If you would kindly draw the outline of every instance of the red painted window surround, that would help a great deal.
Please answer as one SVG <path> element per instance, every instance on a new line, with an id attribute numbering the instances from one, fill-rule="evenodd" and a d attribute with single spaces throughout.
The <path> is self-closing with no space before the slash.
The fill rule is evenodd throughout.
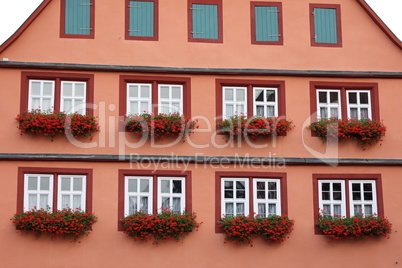
<path id="1" fill-rule="evenodd" d="M 249 188 L 249 210 L 250 214 L 254 214 L 253 201 L 253 178 L 272 179 L 280 179 L 281 203 L 281 214 L 287 216 L 288 214 L 288 208 L 287 185 L 287 177 L 286 173 L 268 172 L 261 173 L 261 172 L 230 172 L 216 172 L 215 175 L 215 232 L 218 233 L 224 232 L 218 223 L 220 221 L 222 213 L 221 210 L 221 186 L 222 178 L 248 178 Z"/>
<path id="2" fill-rule="evenodd" d="M 319 214 L 319 197 L 318 180 L 344 180 L 346 185 L 345 189 L 346 205 L 346 217 L 350 217 L 349 204 L 350 206 L 349 195 L 349 187 L 347 187 L 349 180 L 374 180 L 376 184 L 376 192 L 377 206 L 378 216 L 384 216 L 384 209 L 382 189 L 382 181 L 381 174 L 314 174 L 312 179 L 313 183 L 313 189 L 314 223 L 318 222 Z M 317 224 L 314 224 L 315 228 L 315 234 L 323 234 L 321 230 L 318 228 Z"/>
<path id="3" fill-rule="evenodd" d="M 317 102 L 316 91 L 319 89 L 333 89 L 340 90 L 340 97 L 342 116 L 343 119 L 347 119 L 347 105 L 346 90 L 369 90 L 370 93 L 372 116 L 373 121 L 380 121 L 379 99 L 378 94 L 378 83 L 369 83 L 347 82 L 336 82 L 310 81 L 310 112 L 312 116 L 315 116 L 317 111 Z M 317 119 L 315 117 L 310 119 L 314 120 L 313 121 Z"/>
<path id="4" fill-rule="evenodd" d="M 61 81 L 79 81 L 86 82 L 86 100 L 87 106 L 94 103 L 94 74 L 86 74 L 64 73 L 40 72 L 21 72 L 21 88 L 20 109 L 20 113 L 27 112 L 28 108 L 29 90 L 29 80 L 48 80 L 55 81 L 54 112 L 60 112 L 61 88 Z M 86 115 L 93 115 L 93 108 L 91 107 L 86 107 Z"/>
<path id="5" fill-rule="evenodd" d="M 154 41 L 158 41 L 159 37 L 159 5 L 158 0 L 134 0 L 136 1 L 153 2 L 154 4 L 154 36 L 150 37 L 130 36 L 129 33 L 130 22 L 129 5 L 130 1 L 134 1 L 132 0 L 125 0 L 126 5 L 125 12 L 125 39 L 128 40 L 135 40 Z"/>
<path id="6" fill-rule="evenodd" d="M 310 20 L 310 32 L 311 46 L 326 47 L 342 47 L 342 40 L 341 19 L 341 14 L 340 5 L 338 4 L 310 4 L 309 8 Z M 314 8 L 320 8 L 335 9 L 336 11 L 337 33 L 338 42 L 334 44 L 330 43 L 319 43 L 315 42 L 315 37 L 314 39 L 315 34 L 314 23 L 314 18 L 313 11 L 314 13 Z"/>
<path id="7" fill-rule="evenodd" d="M 125 117 L 126 113 L 127 87 L 127 83 L 143 83 L 152 84 L 152 95 L 153 113 L 156 114 L 158 113 L 157 105 L 158 103 L 158 84 L 183 85 L 183 115 L 191 118 L 191 82 L 190 78 L 184 77 L 170 77 L 138 76 L 134 76 L 120 75 L 119 98 L 119 115 L 123 118 Z"/>
<path id="8" fill-rule="evenodd" d="M 17 213 L 23 212 L 24 190 L 24 178 L 25 174 L 51 174 L 54 176 L 53 187 L 53 198 L 52 202 L 53 210 L 54 212 L 57 208 L 57 200 L 58 184 L 57 175 L 86 175 L 86 212 L 92 212 L 93 186 L 93 176 L 92 169 L 63 168 L 54 168 L 32 167 L 19 167 L 18 170 L 17 193 Z"/>
<path id="9" fill-rule="evenodd" d="M 251 4 L 251 42 L 252 44 L 263 45 L 284 45 L 283 28 L 282 4 L 281 2 L 260 2 L 252 1 Z M 256 30 L 255 11 L 255 7 L 257 7 L 258 6 L 275 6 L 277 7 L 279 12 L 278 15 L 278 32 L 280 36 L 278 41 L 256 41 Z"/>
<path id="10" fill-rule="evenodd" d="M 247 87 L 247 115 L 253 115 L 253 87 L 273 87 L 278 89 L 278 116 L 286 117 L 286 111 L 285 88 L 285 81 L 254 80 L 229 79 L 216 79 L 216 119 L 217 127 L 222 120 L 223 110 L 223 86 L 234 86 Z"/>
<path id="11" fill-rule="evenodd" d="M 129 169 L 127 170 L 119 170 L 118 181 L 118 231 L 123 231 L 124 230 L 123 226 L 120 221 L 124 216 L 124 200 L 125 190 L 124 192 L 125 178 L 127 176 L 153 176 L 153 188 L 152 197 L 153 209 L 153 213 L 157 213 L 158 181 L 158 177 L 185 177 L 185 207 L 187 212 L 192 212 L 192 175 L 191 171 L 179 171 L 147 170 L 135 170 Z"/>
<path id="12" fill-rule="evenodd" d="M 197 42 L 218 43 L 223 43 L 223 23 L 222 0 L 188 0 L 188 11 L 187 9 L 188 15 L 188 41 L 191 42 Z M 218 39 L 209 39 L 197 38 L 193 38 L 191 33 L 193 28 L 192 21 L 192 13 L 190 8 L 191 8 L 193 4 L 202 4 L 213 5 L 217 5 L 218 9 Z"/>
<path id="13" fill-rule="evenodd" d="M 66 0 L 61 0 L 61 6 L 60 11 L 61 9 L 60 20 L 60 38 L 69 38 L 90 39 L 94 39 L 95 37 L 95 2 L 97 1 L 91 1 L 92 5 L 90 11 L 90 23 L 92 30 L 91 30 L 89 35 L 83 35 L 69 34 L 65 34 L 65 18 L 66 10 L 65 8 L 66 4 Z"/>

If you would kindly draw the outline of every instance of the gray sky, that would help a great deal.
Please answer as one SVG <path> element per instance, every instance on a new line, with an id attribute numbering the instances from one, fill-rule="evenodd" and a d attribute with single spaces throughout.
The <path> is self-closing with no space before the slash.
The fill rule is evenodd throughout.
<path id="1" fill-rule="evenodd" d="M 42 1 L 43 0 L 0 0 L 0 44 L 2 43 L 15 32 L 18 28 L 29 16 Z M 402 41 L 402 0 L 365 0 L 374 10 L 395 34 Z"/>

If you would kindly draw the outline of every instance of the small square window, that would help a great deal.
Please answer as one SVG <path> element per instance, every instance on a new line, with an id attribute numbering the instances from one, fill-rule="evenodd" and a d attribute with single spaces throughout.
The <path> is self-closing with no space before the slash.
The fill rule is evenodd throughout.
<path id="1" fill-rule="evenodd" d="M 138 0 L 134 1 L 126 0 L 127 9 L 126 10 L 126 39 L 139 40 L 158 40 L 158 0 Z"/>
<path id="2" fill-rule="evenodd" d="M 341 24 L 340 5 L 316 4 L 310 4 L 310 13 L 311 35 L 311 45 L 314 46 L 341 47 L 342 45 Z"/>
<path id="3" fill-rule="evenodd" d="M 282 7 L 282 3 L 272 2 L 251 2 L 251 22 L 252 44 L 279 45 L 283 45 Z"/>
<path id="4" fill-rule="evenodd" d="M 60 37 L 67 38 L 94 38 L 94 19 L 95 11 L 94 13 L 95 4 L 95 0 L 61 0 L 61 22 Z"/>

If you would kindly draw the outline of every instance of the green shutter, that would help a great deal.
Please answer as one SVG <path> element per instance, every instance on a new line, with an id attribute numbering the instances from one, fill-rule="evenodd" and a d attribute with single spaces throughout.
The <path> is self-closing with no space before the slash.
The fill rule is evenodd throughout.
<path id="1" fill-rule="evenodd" d="M 84 35 L 90 35 L 91 30 L 90 19 L 91 4 L 90 0 L 65 0 L 65 34 Z"/>
<path id="2" fill-rule="evenodd" d="M 192 38 L 213 39 L 218 39 L 218 5 L 198 4 L 192 4 Z"/>
<path id="3" fill-rule="evenodd" d="M 314 18 L 315 40 L 316 43 L 329 43 L 334 44 L 338 43 L 337 32 L 337 28 L 336 9 L 330 8 L 314 8 Z"/>
<path id="4" fill-rule="evenodd" d="M 130 1 L 129 6 L 129 36 L 146 37 L 154 37 L 154 2 L 134 1 Z"/>
<path id="5" fill-rule="evenodd" d="M 278 13 L 278 7 L 274 6 L 255 6 L 255 13 L 256 41 L 279 41 L 279 36 Z"/>

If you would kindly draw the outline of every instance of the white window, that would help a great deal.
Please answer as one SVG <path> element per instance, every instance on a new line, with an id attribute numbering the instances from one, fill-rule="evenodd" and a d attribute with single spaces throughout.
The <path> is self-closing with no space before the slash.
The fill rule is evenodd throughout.
<path id="1" fill-rule="evenodd" d="M 348 118 L 365 119 L 372 118 L 371 111 L 370 91 L 366 90 L 358 90 L 360 91 L 352 90 L 348 90 L 347 93 L 347 104 Z"/>
<path id="2" fill-rule="evenodd" d="M 248 178 L 222 178 L 222 185 L 221 190 L 222 202 L 221 207 L 223 216 L 238 216 L 243 215 L 247 216 L 249 213 L 249 199 Z"/>
<path id="3" fill-rule="evenodd" d="M 172 113 L 176 113 L 183 114 L 183 86 L 181 85 L 169 85 L 159 84 L 158 87 L 159 96 L 158 107 L 159 113 L 168 114 Z"/>
<path id="4" fill-rule="evenodd" d="M 325 181 L 319 181 L 319 207 L 322 214 L 327 216 L 331 216 L 342 217 L 346 216 L 346 208 L 345 203 L 346 205 L 345 190 L 345 184 L 343 180 Z"/>
<path id="5" fill-rule="evenodd" d="M 254 196 L 254 209 L 257 216 L 262 217 L 266 217 L 274 215 L 281 215 L 280 196 L 280 179 L 268 179 L 256 178 L 252 180 L 254 184 L 253 186 L 254 190 L 253 194 Z"/>
<path id="6" fill-rule="evenodd" d="M 155 181 L 156 185 L 154 186 L 154 177 L 152 176 L 125 176 L 124 194 L 125 192 L 124 201 L 124 212 L 125 216 L 131 215 L 138 211 L 141 211 L 145 213 L 152 214 L 156 209 L 159 213 L 163 210 L 167 210 L 177 214 L 183 213 L 185 211 L 186 197 L 185 191 L 186 187 L 185 182 L 185 177 L 155 177 Z M 158 196 L 155 199 L 156 203 L 154 205 L 154 193 Z M 156 187 L 156 191 L 154 191 L 154 187 Z"/>
<path id="7" fill-rule="evenodd" d="M 86 190 L 86 176 L 78 175 L 59 175 L 58 178 L 58 202 L 57 202 L 59 210 L 65 209 L 80 210 L 85 210 L 86 204 L 86 194 L 85 196 Z"/>
<path id="8" fill-rule="evenodd" d="M 231 117 L 235 115 L 245 115 L 247 111 L 247 88 L 245 87 L 223 87 L 223 118 L 226 119 Z"/>
<path id="9" fill-rule="evenodd" d="M 61 101 L 60 106 L 61 104 L 60 110 L 66 113 L 73 113 L 77 112 L 77 113 L 85 115 L 86 111 L 86 82 L 62 81 L 61 84 Z"/>
<path id="10" fill-rule="evenodd" d="M 376 185 L 374 181 L 370 180 L 349 180 L 350 206 L 350 212 L 351 216 L 357 216 L 359 215 L 370 216 L 378 213 L 377 209 L 376 190 Z"/>
<path id="11" fill-rule="evenodd" d="M 333 118 L 341 118 L 340 92 L 339 90 L 317 90 L 317 108 L 318 118 L 326 119 Z"/>
<path id="12" fill-rule="evenodd" d="M 152 206 L 152 195 L 153 187 L 152 182 L 152 177 L 130 176 L 125 176 L 125 206 L 124 211 L 126 216 L 133 214 L 138 211 L 146 213 L 151 214 L 153 209 Z"/>
<path id="13" fill-rule="evenodd" d="M 26 174 L 24 180 L 24 211 L 29 211 L 33 209 L 52 209 L 53 201 L 53 175 L 41 174 Z"/>
<path id="14" fill-rule="evenodd" d="M 148 84 L 128 83 L 127 86 L 127 110 L 126 115 L 132 115 L 144 113 L 151 113 L 152 111 L 151 102 L 152 104 L 152 85 Z"/>
<path id="15" fill-rule="evenodd" d="M 185 211 L 185 179 L 182 177 L 158 177 L 158 209 L 168 210 L 174 213 L 181 213 Z"/>
<path id="16" fill-rule="evenodd" d="M 54 199 L 56 199 L 57 207 L 58 210 L 69 208 L 73 210 L 77 209 L 82 210 L 86 210 L 86 176 L 82 175 L 57 175 L 57 191 L 55 194 L 53 184 L 54 186 L 55 175 L 51 174 L 25 174 L 24 177 L 24 202 L 23 200 L 24 211 L 28 211 L 34 209 L 46 209 L 53 210 Z"/>
<path id="17" fill-rule="evenodd" d="M 53 112 L 54 108 L 55 82 L 46 80 L 29 80 L 29 92 L 28 109 L 29 111 L 34 110 L 39 110 Z"/>
<path id="18" fill-rule="evenodd" d="M 277 88 L 269 88 L 255 87 L 253 88 L 254 94 L 254 99 L 253 110 L 254 108 L 253 114 L 257 116 L 268 117 L 277 117 L 278 115 L 278 111 L 277 98 L 278 100 L 277 92 Z"/>
<path id="19" fill-rule="evenodd" d="M 341 217 L 346 217 L 347 215 L 354 216 L 370 216 L 378 213 L 377 209 L 376 190 L 376 184 L 374 180 L 349 180 L 347 185 L 344 180 L 318 180 L 319 194 L 319 209 L 323 215 Z M 349 204 L 348 211 L 346 205 L 347 204 L 346 187 L 348 187 L 349 196 L 348 199 Z"/>
<path id="20" fill-rule="evenodd" d="M 29 80 L 28 99 L 28 111 L 35 110 L 39 110 L 47 112 L 54 112 L 56 104 L 61 106 L 59 110 L 68 114 L 77 112 L 81 114 L 86 114 L 87 83 L 78 81 L 61 81 L 60 79 L 56 79 L 56 81 L 52 80 Z M 56 90 L 61 95 L 55 100 Z"/>

